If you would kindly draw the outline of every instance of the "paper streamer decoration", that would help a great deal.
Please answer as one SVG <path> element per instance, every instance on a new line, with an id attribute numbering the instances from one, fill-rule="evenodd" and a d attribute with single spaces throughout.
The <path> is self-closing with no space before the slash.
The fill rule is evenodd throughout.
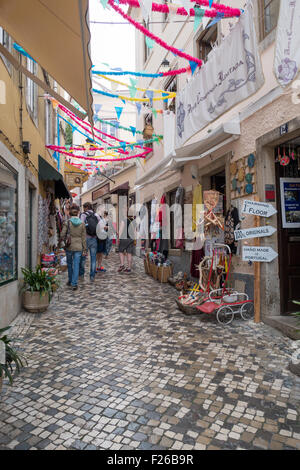
<path id="1" fill-rule="evenodd" d="M 99 113 L 102 107 L 102 104 L 95 104 L 94 107 L 95 107 L 95 111 L 96 115 Z"/>
<path id="2" fill-rule="evenodd" d="M 172 46 L 170 46 L 158 37 L 153 34 L 146 28 L 121 10 L 119 7 L 114 4 L 113 0 L 109 0 L 109 5 L 119 14 L 125 19 L 127 20 L 146 36 L 147 36 L 154 40 L 158 44 L 162 47 L 171 52 L 189 61 L 192 61 L 196 63 L 200 66 L 202 66 L 202 60 L 193 57 L 177 49 Z"/>
<path id="3" fill-rule="evenodd" d="M 219 22 L 220 20 L 224 18 L 224 13 L 220 12 L 217 12 L 217 15 L 209 25 L 207 26 L 208 28 Z"/>
<path id="4" fill-rule="evenodd" d="M 120 95 L 114 94 L 97 89 L 93 88 L 93 92 L 107 96 L 120 99 L 125 103 L 125 101 L 145 102 L 150 102 L 150 99 L 148 98 L 134 98 L 126 96 L 122 96 Z M 174 92 L 170 92 L 169 94 L 169 98 L 172 98 L 176 96 L 176 93 Z M 153 101 L 158 101 L 162 100 L 162 97 L 155 97 L 157 98 L 152 98 Z"/>
<path id="5" fill-rule="evenodd" d="M 13 44 L 14 49 L 20 53 L 22 55 L 28 58 L 34 62 L 36 63 L 36 62 L 22 47 L 16 43 Z"/>
<path id="6" fill-rule="evenodd" d="M 108 0 L 100 0 L 100 2 L 102 5 L 104 9 L 106 9 L 108 2 Z"/>
<path id="7" fill-rule="evenodd" d="M 92 74 L 99 75 L 104 76 L 102 75 L 111 76 L 122 76 L 131 75 L 139 77 L 155 78 L 167 76 L 173 76 L 185 73 L 190 72 L 190 67 L 186 67 L 188 68 L 183 68 L 166 72 L 154 73 L 141 72 L 127 71 L 119 71 L 121 72 L 113 71 L 104 71 L 92 70 Z"/>
<path id="8" fill-rule="evenodd" d="M 198 31 L 197 30 L 199 27 L 203 18 L 205 11 L 205 10 L 195 6 L 194 10 L 195 14 L 194 21 L 194 31 Z"/>
<path id="9" fill-rule="evenodd" d="M 140 103 L 136 103 L 136 106 L 138 113 L 139 116 L 141 112 L 141 104 Z"/>
<path id="10" fill-rule="evenodd" d="M 152 49 L 154 45 L 154 43 L 155 43 L 153 39 L 152 39 L 147 36 L 146 35 L 145 40 L 146 44 L 149 49 Z"/>
<path id="11" fill-rule="evenodd" d="M 186 7 L 179 7 L 179 5 L 166 4 L 162 4 L 152 3 L 152 11 L 163 13 L 167 13 L 176 14 L 183 16 L 188 16 L 186 15 L 194 16 L 195 12 L 187 0 Z M 211 2 L 212 10 L 205 10 L 205 17 L 211 18 L 215 17 L 218 11 L 222 12 L 226 18 L 237 17 L 241 15 L 242 10 L 237 8 L 233 8 L 225 5 Z M 137 8 L 141 7 L 138 0 L 120 0 L 119 3 L 124 4 L 130 5 L 132 7 Z M 190 0 L 198 5 L 208 7 L 209 5 L 208 0 Z"/>
<path id="12" fill-rule="evenodd" d="M 180 1 L 184 8 L 188 16 L 190 14 L 191 4 L 190 5 L 190 0 L 180 0 Z"/>
<path id="13" fill-rule="evenodd" d="M 149 89 L 139 88 L 141 87 L 136 87 L 136 80 L 134 80 L 131 78 L 130 77 L 131 85 L 129 85 L 123 82 L 115 80 L 111 78 L 104 75 L 101 75 L 99 74 L 100 77 L 105 79 L 116 83 L 119 85 L 124 86 L 130 88 L 128 89 L 133 88 L 140 91 L 145 92 Z M 153 92 L 156 93 L 166 93 L 167 95 L 171 94 L 169 92 L 165 92 L 165 90 L 156 89 L 152 89 Z M 170 92 L 174 94 L 176 92 Z"/>

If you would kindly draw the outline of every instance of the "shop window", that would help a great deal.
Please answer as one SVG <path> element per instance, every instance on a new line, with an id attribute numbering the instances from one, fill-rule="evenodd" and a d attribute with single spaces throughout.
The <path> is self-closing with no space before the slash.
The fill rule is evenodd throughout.
<path id="1" fill-rule="evenodd" d="M 263 40 L 277 25 L 279 13 L 280 4 L 280 0 L 260 0 L 260 30 L 261 40 Z"/>
<path id="2" fill-rule="evenodd" d="M 0 157 L 0 285 L 17 279 L 17 173 L 12 170 Z"/>
<path id="3" fill-rule="evenodd" d="M 27 78 L 26 81 L 26 88 L 27 94 L 26 94 L 28 110 L 32 118 L 37 125 L 38 111 L 38 87 L 36 83 L 31 80 L 32 79 Z M 28 71 L 32 73 L 34 75 L 36 75 L 37 71 L 37 64 L 32 60 L 31 59 L 27 58 L 27 67 Z"/>
<path id="4" fill-rule="evenodd" d="M 177 92 L 177 77 L 175 76 L 173 77 L 171 77 L 167 82 L 164 87 L 164 90 L 170 92 Z M 175 112 L 176 106 L 176 99 L 175 97 L 171 99 L 166 100 L 168 101 L 163 101 L 163 107 L 165 110 L 169 110 Z"/>
<path id="5" fill-rule="evenodd" d="M 176 242 L 178 234 L 177 232 L 176 234 L 175 221 L 175 217 L 174 210 L 170 210 L 170 248 L 175 250 L 176 246 Z M 175 203 L 176 199 L 177 188 L 167 193 L 167 202 L 169 205 L 170 209 L 176 202 Z M 184 205 L 183 203 L 181 207 L 182 221 L 182 227 L 183 229 L 184 219 Z M 178 224 L 178 219 L 177 222 Z"/>
<path id="6" fill-rule="evenodd" d="M 214 45 L 217 41 L 218 31 L 217 24 L 207 29 L 202 33 L 200 35 L 196 42 L 197 48 L 197 56 L 204 62 L 206 62 L 208 58 L 209 53 L 212 51 Z"/>
<path id="7" fill-rule="evenodd" d="M 0 28 L 0 43 L 10 52 L 12 52 L 12 43 L 11 38 L 5 30 L 1 27 Z M 12 66 L 10 62 L 5 57 L 1 55 L 3 61 L 10 75 L 11 75 L 12 71 Z"/>

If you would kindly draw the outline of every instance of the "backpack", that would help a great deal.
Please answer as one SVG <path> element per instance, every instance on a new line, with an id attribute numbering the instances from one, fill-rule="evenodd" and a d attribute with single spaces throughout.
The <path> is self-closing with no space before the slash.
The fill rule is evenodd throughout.
<path id="1" fill-rule="evenodd" d="M 225 221 L 224 234 L 224 240 L 225 244 L 230 245 L 233 243 L 234 243 L 235 239 L 234 235 L 235 223 L 232 212 L 228 210 Z"/>
<path id="2" fill-rule="evenodd" d="M 86 216 L 85 227 L 86 225 L 86 231 L 87 235 L 92 236 L 96 236 L 96 228 L 98 224 L 99 221 L 97 217 L 94 212 L 90 213 L 84 213 Z"/>

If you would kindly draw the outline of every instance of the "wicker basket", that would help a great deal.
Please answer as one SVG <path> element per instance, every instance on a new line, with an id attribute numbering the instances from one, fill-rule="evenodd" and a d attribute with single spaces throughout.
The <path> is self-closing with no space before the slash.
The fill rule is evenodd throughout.
<path id="1" fill-rule="evenodd" d="M 172 274 L 172 266 L 159 266 L 158 268 L 158 272 L 157 277 L 158 281 L 162 283 L 167 283 L 168 281 L 168 280 Z"/>
<path id="2" fill-rule="evenodd" d="M 158 266 L 154 263 L 150 263 L 150 271 L 151 275 L 153 278 L 153 279 L 157 280 L 158 270 Z"/>
<path id="3" fill-rule="evenodd" d="M 184 305 L 179 301 L 181 300 L 175 299 L 178 307 L 185 315 L 198 315 L 202 313 L 196 308 L 196 306 Z"/>
<path id="4" fill-rule="evenodd" d="M 150 268 L 148 259 L 146 258 L 145 257 L 144 262 L 145 273 L 149 275 L 151 274 L 150 272 Z"/>

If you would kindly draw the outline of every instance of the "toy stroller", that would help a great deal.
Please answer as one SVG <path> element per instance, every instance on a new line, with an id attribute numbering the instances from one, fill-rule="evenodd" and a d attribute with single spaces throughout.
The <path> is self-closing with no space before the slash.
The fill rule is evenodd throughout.
<path id="1" fill-rule="evenodd" d="M 222 244 L 215 244 L 214 246 L 226 247 L 229 254 L 229 262 L 225 280 L 222 288 L 215 289 L 210 292 L 207 299 L 203 304 L 196 307 L 200 312 L 208 314 L 216 313 L 216 317 L 219 324 L 228 324 L 232 322 L 235 314 L 240 314 L 245 321 L 253 317 L 254 309 L 253 301 L 249 299 L 248 295 L 244 293 L 240 293 L 231 288 L 227 288 L 226 285 L 228 280 L 231 264 L 232 254 L 229 246 Z M 215 250 L 213 250 L 213 260 L 214 258 Z M 211 280 L 211 276 L 209 276 L 209 281 Z"/>

